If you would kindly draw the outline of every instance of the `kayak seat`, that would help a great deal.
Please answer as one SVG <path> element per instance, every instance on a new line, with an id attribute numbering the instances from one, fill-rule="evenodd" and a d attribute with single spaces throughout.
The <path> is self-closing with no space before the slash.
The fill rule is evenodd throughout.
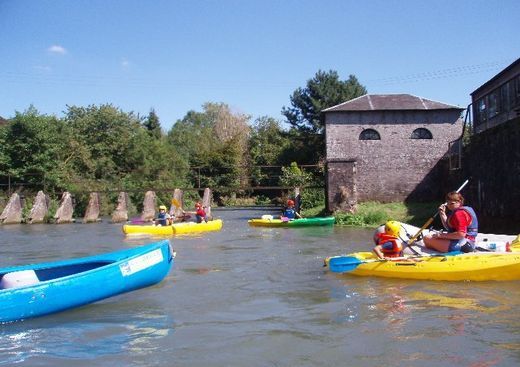
<path id="1" fill-rule="evenodd" d="M 11 272 L 3 275 L 0 281 L 0 289 L 6 289 L 27 286 L 36 284 L 40 282 L 34 270 L 23 270 L 19 271 Z"/>

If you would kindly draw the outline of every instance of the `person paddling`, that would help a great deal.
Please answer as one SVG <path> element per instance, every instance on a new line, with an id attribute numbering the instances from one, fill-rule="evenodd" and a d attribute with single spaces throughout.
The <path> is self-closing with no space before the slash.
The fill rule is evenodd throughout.
<path id="1" fill-rule="evenodd" d="M 195 214 L 197 224 L 198 223 L 202 223 L 202 221 L 206 222 L 207 223 L 208 222 L 208 218 L 203 206 L 202 205 L 199 201 L 195 205 L 195 212 L 187 212 L 183 211 L 183 214 L 189 213 L 191 214 Z"/>
<path id="2" fill-rule="evenodd" d="M 446 195 L 446 203 L 441 205 L 438 209 L 439 216 L 446 231 L 439 232 L 424 236 L 423 240 L 426 247 L 441 252 L 461 251 L 462 252 L 473 252 L 475 248 L 475 240 L 478 233 L 478 220 L 474 209 L 468 206 L 464 206 L 464 198 L 459 192 L 451 192 Z"/>
<path id="3" fill-rule="evenodd" d="M 162 205 L 160 205 L 159 208 L 159 213 L 155 221 L 155 225 L 166 226 L 166 225 L 170 225 L 172 223 L 170 222 L 171 218 L 170 216 L 166 211 L 166 206 Z"/>
<path id="4" fill-rule="evenodd" d="M 295 209 L 295 203 L 293 200 L 289 199 L 287 202 L 287 207 L 284 209 L 281 217 L 282 219 L 287 218 L 287 220 L 292 220 L 298 218 L 302 218 L 302 217 Z"/>

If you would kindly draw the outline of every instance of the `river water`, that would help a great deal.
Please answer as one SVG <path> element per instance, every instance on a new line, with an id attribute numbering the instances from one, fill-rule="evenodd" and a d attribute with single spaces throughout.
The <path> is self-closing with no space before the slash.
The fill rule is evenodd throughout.
<path id="1" fill-rule="evenodd" d="M 0 365 L 47 366 L 67 365 L 82 366 L 343 366 L 518 366 L 520 362 L 520 282 L 437 282 L 367 278 L 327 273 L 322 266 L 324 257 L 370 248 L 373 230 L 339 227 L 279 229 L 249 227 L 246 220 L 269 212 L 256 210 L 217 210 L 213 214 L 225 220 L 222 231 L 193 236 L 172 237 L 171 242 L 177 253 L 174 266 L 167 278 L 158 285 L 122 295 L 76 309 L 35 319 L 0 325 Z M 12 225 L 0 227 L 0 267 L 98 254 L 155 241 L 151 236 L 123 236 L 120 225 L 105 221 L 96 224 L 40 225 Z"/>

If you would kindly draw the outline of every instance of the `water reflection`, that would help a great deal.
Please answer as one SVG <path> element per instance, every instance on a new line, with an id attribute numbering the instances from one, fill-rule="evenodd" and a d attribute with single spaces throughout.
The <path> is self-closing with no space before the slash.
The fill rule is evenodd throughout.
<path id="1" fill-rule="evenodd" d="M 10 364 L 23 362 L 42 357 L 54 359 L 68 359 L 95 360 L 101 357 L 131 353 L 135 356 L 145 356 L 153 354 L 158 348 L 158 341 L 173 332 L 174 322 L 169 316 L 159 313 L 160 309 L 153 309 L 149 303 L 137 305 L 140 311 L 136 313 L 136 303 L 122 303 L 109 304 L 100 303 L 55 315 L 51 315 L 43 318 L 2 325 L 0 329 L 0 364 Z"/>

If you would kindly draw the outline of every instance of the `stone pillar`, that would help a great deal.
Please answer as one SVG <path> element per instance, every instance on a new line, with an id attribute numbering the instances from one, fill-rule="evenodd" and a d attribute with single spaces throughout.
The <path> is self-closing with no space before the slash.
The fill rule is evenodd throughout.
<path id="1" fill-rule="evenodd" d="M 170 208 L 170 215 L 174 214 L 175 218 L 183 217 L 182 216 L 182 212 L 184 208 L 183 193 L 183 191 L 179 189 L 175 189 L 173 193 L 172 204 Z"/>
<path id="2" fill-rule="evenodd" d="M 100 205 L 100 200 L 99 193 L 95 192 L 91 192 L 89 197 L 89 201 L 84 218 L 84 223 L 88 223 L 97 222 L 99 221 Z"/>
<path id="3" fill-rule="evenodd" d="M 211 209 L 212 197 L 212 193 L 210 189 L 209 188 L 205 188 L 204 191 L 202 202 L 203 207 L 205 207 L 205 211 L 208 217 L 208 218 L 212 218 Z"/>
<path id="4" fill-rule="evenodd" d="M 56 224 L 69 223 L 73 222 L 73 210 L 72 197 L 69 192 L 64 192 L 60 202 L 60 206 L 56 212 L 54 216 L 55 222 Z"/>
<path id="5" fill-rule="evenodd" d="M 111 219 L 113 223 L 117 223 L 124 222 L 128 221 L 128 204 L 129 198 L 127 193 L 125 192 L 120 192 L 118 197 L 118 201 L 117 206 L 115 210 L 112 215 L 112 219 Z"/>
<path id="6" fill-rule="evenodd" d="M 0 216 L 0 223 L 5 224 L 20 224 L 22 220 L 22 209 L 20 197 L 18 193 L 13 193 L 10 198 L 8 203 Z"/>
<path id="7" fill-rule="evenodd" d="M 38 192 L 28 218 L 28 224 L 38 223 L 42 223 L 44 222 L 49 210 L 49 201 L 50 203 L 49 197 L 40 190 Z"/>
<path id="8" fill-rule="evenodd" d="M 141 217 L 142 220 L 146 222 L 148 221 L 152 221 L 155 217 L 156 201 L 156 195 L 154 191 L 148 191 L 145 193 L 145 197 L 143 203 L 143 211 Z"/>
<path id="9" fill-rule="evenodd" d="M 357 210 L 357 200 L 355 199 L 355 195 L 349 187 L 345 186 L 339 186 L 338 190 L 335 196 L 334 201 L 333 211 L 339 211 L 354 214 Z"/>

